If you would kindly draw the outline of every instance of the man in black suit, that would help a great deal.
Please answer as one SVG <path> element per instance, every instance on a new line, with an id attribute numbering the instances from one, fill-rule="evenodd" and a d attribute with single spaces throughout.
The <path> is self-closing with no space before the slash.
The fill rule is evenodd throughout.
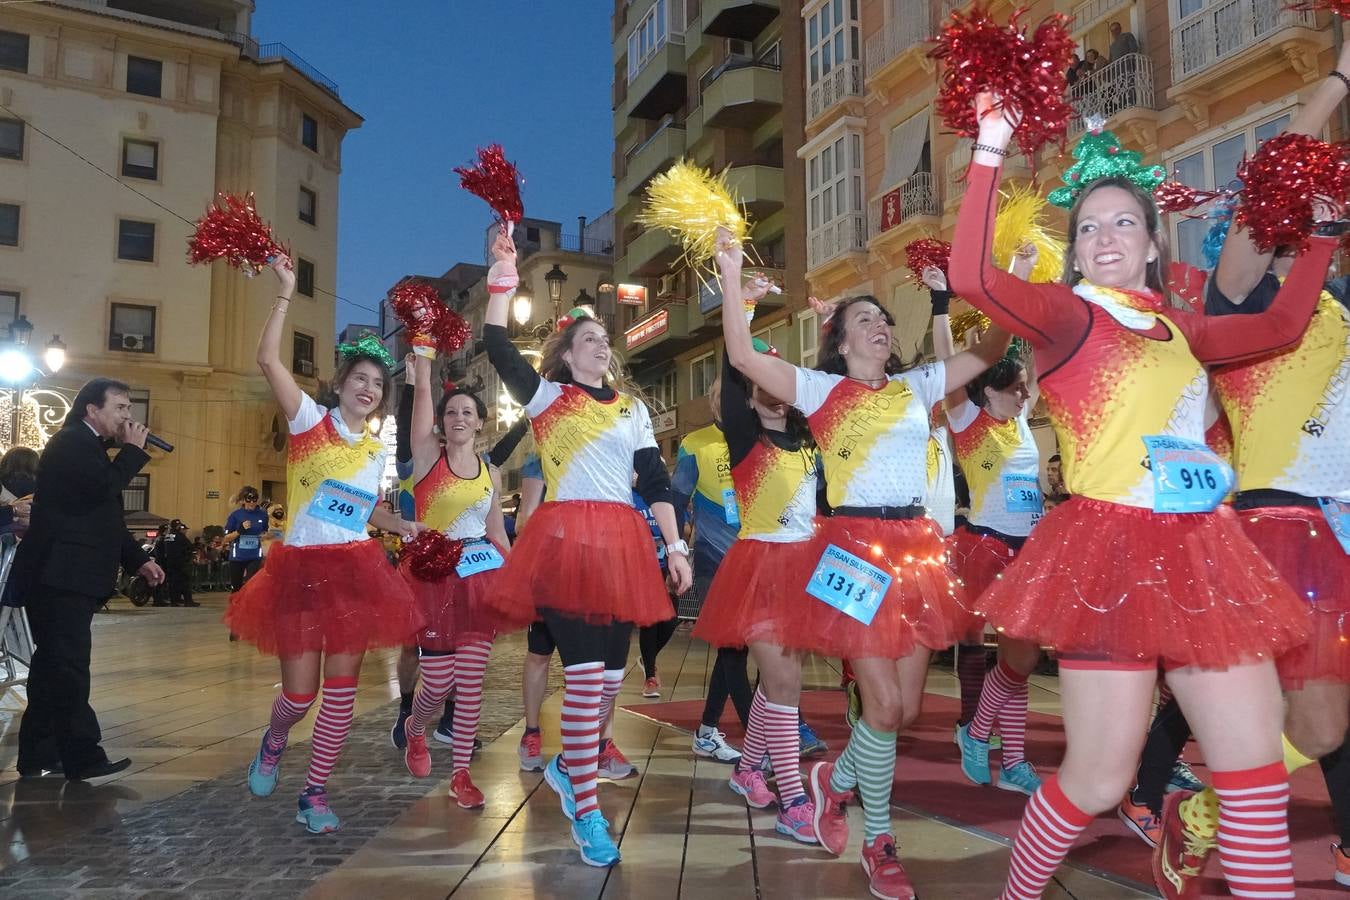
<path id="1" fill-rule="evenodd" d="M 123 518 L 122 491 L 149 459 L 144 447 L 149 429 L 132 420 L 128 385 L 108 378 L 97 378 L 82 387 L 62 428 L 48 441 L 40 460 L 29 531 L 17 550 L 10 579 L 26 607 L 35 645 L 28 681 L 28 704 L 20 726 L 18 767 L 21 778 L 60 773 L 72 781 L 109 775 L 129 767 L 130 759 L 110 761 L 100 744 L 101 731 L 90 701 L 91 622 L 94 612 L 115 590 L 119 562 L 128 571 L 140 573 L 153 585 L 163 581 L 164 573 L 130 535 Z M 121 450 L 110 460 L 105 442 L 121 438 Z"/>

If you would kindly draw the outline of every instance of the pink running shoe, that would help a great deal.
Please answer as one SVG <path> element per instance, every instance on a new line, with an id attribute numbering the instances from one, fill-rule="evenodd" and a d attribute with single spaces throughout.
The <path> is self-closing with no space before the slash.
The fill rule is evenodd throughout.
<path id="1" fill-rule="evenodd" d="M 430 775 L 432 767 L 430 755 L 426 743 L 425 735 L 414 735 L 408 734 L 405 752 L 405 763 L 410 773 L 416 778 L 424 778 Z"/>
<path id="2" fill-rule="evenodd" d="M 807 790 L 814 808 L 814 832 L 821 846 L 835 856 L 841 855 L 847 847 L 849 832 L 845 806 L 853 797 L 852 791 L 836 792 L 830 786 L 830 780 L 834 766 L 833 762 L 819 762 L 809 770 Z"/>
<path id="3" fill-rule="evenodd" d="M 818 843 L 814 829 L 814 807 L 807 795 L 800 795 L 778 812 L 775 828 L 777 832 L 791 837 L 801 843 L 814 845 Z"/>
<path id="4" fill-rule="evenodd" d="M 777 801 L 774 793 L 768 788 L 763 771 L 757 768 L 751 768 L 743 770 L 738 768 L 733 770 L 729 780 L 729 786 L 736 793 L 744 797 L 749 806 L 756 809 L 766 809 Z"/>

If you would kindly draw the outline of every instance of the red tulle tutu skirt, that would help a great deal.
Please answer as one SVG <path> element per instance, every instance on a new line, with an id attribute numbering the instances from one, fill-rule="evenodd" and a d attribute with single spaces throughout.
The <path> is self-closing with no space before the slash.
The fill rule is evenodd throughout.
<path id="1" fill-rule="evenodd" d="M 492 641 L 496 635 L 498 616 L 487 605 L 486 599 L 498 580 L 502 569 L 489 570 L 465 577 L 453 575 L 435 582 L 424 581 L 411 574 L 408 563 L 403 563 L 399 569 L 414 597 L 425 624 L 417 636 L 417 645 L 424 651 L 449 652 L 470 641 Z M 498 546 L 506 559 L 510 557 Z"/>
<path id="2" fill-rule="evenodd" d="M 692 634 L 716 647 L 743 647 L 752 642 L 783 643 L 783 637 L 797 631 L 796 623 L 807 603 L 819 604 L 819 600 L 803 595 L 802 588 L 809 578 L 814 560 L 806 552 L 807 542 L 776 542 L 742 539 L 734 542 L 720 564 L 698 615 Z"/>
<path id="3" fill-rule="evenodd" d="M 657 559 L 651 530 L 641 515 L 630 505 L 593 501 L 564 501 L 543 503 L 533 515 L 517 541 L 486 602 L 499 617 L 498 631 L 517 630 L 537 620 L 539 608 L 549 609 L 596 624 L 627 622 L 642 626 L 670 619 L 671 604 Z"/>
<path id="4" fill-rule="evenodd" d="M 407 584 L 390 563 L 378 541 L 366 540 L 360 542 L 303 547 L 275 544 L 267 554 L 263 568 L 235 594 L 224 621 L 240 639 L 255 644 L 262 653 L 290 659 L 312 650 L 332 654 L 358 653 L 377 648 L 410 645 L 424 622 Z"/>
<path id="5" fill-rule="evenodd" d="M 951 567 L 958 577 L 963 587 L 968 609 L 967 615 L 958 624 L 958 630 L 967 637 L 983 632 L 984 619 L 972 612 L 979 598 L 1014 561 L 1018 551 L 995 536 L 977 533 L 962 524 L 946 540 Z"/>
<path id="6" fill-rule="evenodd" d="M 961 588 L 946 562 L 945 547 L 939 527 L 929 518 L 897 520 L 836 516 L 817 520 L 816 537 L 800 547 L 804 564 L 794 596 L 794 617 L 779 628 L 776 642 L 787 649 L 849 659 L 876 658 L 900 659 L 911 654 L 920 645 L 937 651 L 951 645 L 957 638 L 956 627 L 962 616 Z M 893 580 L 871 623 L 867 626 L 803 591 L 806 583 L 830 543 L 891 574 Z"/>
<path id="7" fill-rule="evenodd" d="M 1277 507 L 1239 511 L 1245 532 L 1305 604 L 1312 632 L 1311 640 L 1278 658 L 1278 667 L 1285 688 L 1298 689 L 1307 681 L 1350 682 L 1350 556 L 1344 552 L 1319 508 Z"/>
<path id="8" fill-rule="evenodd" d="M 1170 668 L 1193 666 L 1214 669 L 1276 657 L 1308 638 L 1306 608 L 1244 533 L 1235 511 L 1225 506 L 1207 514 L 1169 514 L 1075 496 L 1051 510 L 1037 526 L 1016 559 L 977 602 L 977 608 L 1000 632 L 1091 659 L 1129 664 L 1159 660 Z"/>

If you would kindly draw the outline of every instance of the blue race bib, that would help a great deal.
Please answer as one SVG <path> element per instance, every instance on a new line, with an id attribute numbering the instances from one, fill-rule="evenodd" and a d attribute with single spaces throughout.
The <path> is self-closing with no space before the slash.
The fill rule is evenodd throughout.
<path id="1" fill-rule="evenodd" d="M 865 625 L 870 625 L 893 579 L 889 574 L 831 543 L 826 547 L 807 585 L 806 592 Z"/>
<path id="2" fill-rule="evenodd" d="M 1350 555 L 1350 503 L 1328 498 L 1319 498 L 1318 502 L 1334 534 L 1345 552 Z"/>
<path id="3" fill-rule="evenodd" d="M 1230 491 L 1234 480 L 1233 469 L 1203 443 L 1169 435 L 1143 436 L 1154 481 L 1154 511 L 1161 513 L 1209 512 L 1217 508 Z"/>
<path id="4" fill-rule="evenodd" d="M 256 535 L 242 535 L 237 538 L 236 545 L 240 551 L 257 551 L 260 547 L 260 537 Z"/>
<path id="5" fill-rule="evenodd" d="M 1034 475 L 1006 474 L 1002 478 L 1005 501 L 1005 508 L 1008 513 L 1019 514 L 1031 513 L 1038 518 L 1044 511 L 1043 500 L 1038 481 Z"/>
<path id="6" fill-rule="evenodd" d="M 730 526 L 739 527 L 741 523 L 736 495 L 733 487 L 723 490 L 723 497 L 724 517 L 726 524 Z"/>
<path id="7" fill-rule="evenodd" d="M 459 563 L 456 568 L 457 575 L 462 578 L 483 572 L 501 568 L 504 563 L 504 559 L 496 547 L 489 541 L 483 539 L 464 541 Z"/>
<path id="8" fill-rule="evenodd" d="M 308 512 L 312 517 L 354 533 L 364 533 L 366 524 L 377 500 L 375 494 L 332 479 L 327 479 L 320 486 L 308 508 Z"/>

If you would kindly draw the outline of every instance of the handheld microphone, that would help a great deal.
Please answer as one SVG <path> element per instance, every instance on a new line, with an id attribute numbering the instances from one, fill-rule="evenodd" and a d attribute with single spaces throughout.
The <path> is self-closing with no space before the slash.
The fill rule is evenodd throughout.
<path id="1" fill-rule="evenodd" d="M 175 449 L 173 445 L 152 433 L 146 435 L 146 443 L 151 446 L 155 447 L 167 453 L 172 453 Z"/>

